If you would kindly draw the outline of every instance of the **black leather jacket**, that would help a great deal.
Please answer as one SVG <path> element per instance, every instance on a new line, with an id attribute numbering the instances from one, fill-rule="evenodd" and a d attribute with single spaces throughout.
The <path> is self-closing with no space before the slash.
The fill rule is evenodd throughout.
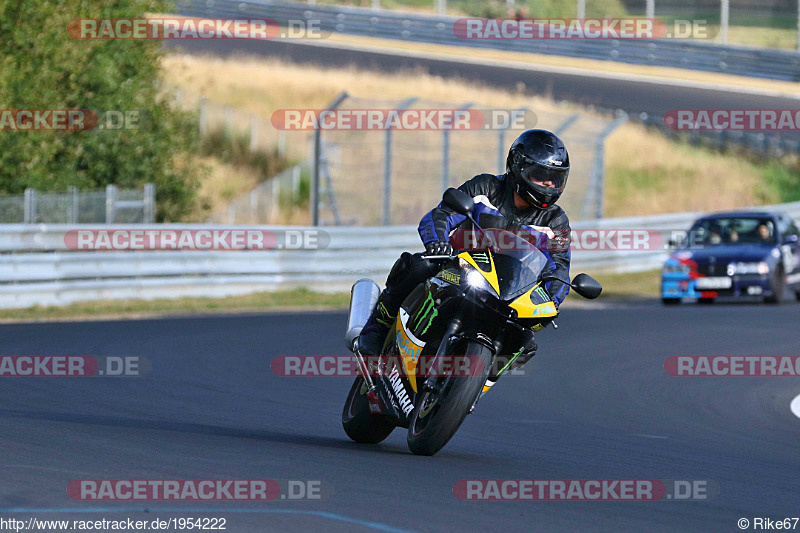
<path id="1" fill-rule="evenodd" d="M 481 174 L 462 184 L 459 189 L 471 195 L 477 204 L 473 216 L 484 229 L 492 228 L 513 231 L 541 232 L 547 233 L 546 227 L 555 232 L 544 253 L 552 259 L 551 268 L 554 274 L 563 279 L 569 279 L 570 254 L 569 247 L 570 229 L 568 217 L 560 207 L 554 204 L 546 208 L 529 208 L 520 210 L 514 205 L 513 191 L 504 175 Z M 418 230 L 423 242 L 448 241 L 449 232 L 456 228 L 468 229 L 472 226 L 469 220 L 440 204 L 422 218 Z M 560 282 L 551 282 L 545 285 L 557 305 L 561 303 L 568 293 L 570 287 Z"/>

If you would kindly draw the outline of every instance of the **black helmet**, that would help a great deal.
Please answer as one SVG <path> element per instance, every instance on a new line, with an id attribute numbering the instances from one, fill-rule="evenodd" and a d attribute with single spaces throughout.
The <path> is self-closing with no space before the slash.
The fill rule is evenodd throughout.
<path id="1" fill-rule="evenodd" d="M 569 155 L 563 142 L 554 134 L 545 130 L 534 129 L 523 132 L 514 142 L 510 148 L 507 160 L 507 176 L 515 192 L 531 205 L 538 207 L 548 207 L 557 201 L 565 188 L 568 178 L 570 166 Z M 553 183 L 553 187 L 537 184 L 532 181 L 545 182 L 549 181 Z"/>

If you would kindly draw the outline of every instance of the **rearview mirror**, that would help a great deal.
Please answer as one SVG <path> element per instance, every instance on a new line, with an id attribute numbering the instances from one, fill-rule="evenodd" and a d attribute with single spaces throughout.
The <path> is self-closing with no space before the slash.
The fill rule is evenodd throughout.
<path id="1" fill-rule="evenodd" d="M 789 234 L 784 237 L 784 243 L 786 244 L 790 244 L 797 243 L 798 241 L 798 235 L 790 234 Z"/>
<path id="2" fill-rule="evenodd" d="M 601 284 L 589 275 L 582 273 L 574 277 L 571 285 L 577 294 L 588 299 L 595 299 L 601 294 L 602 290 Z"/>
<path id="3" fill-rule="evenodd" d="M 458 189 L 450 188 L 445 191 L 443 198 L 443 205 L 462 215 L 467 215 L 471 213 L 474 208 L 474 201 L 468 194 Z"/>

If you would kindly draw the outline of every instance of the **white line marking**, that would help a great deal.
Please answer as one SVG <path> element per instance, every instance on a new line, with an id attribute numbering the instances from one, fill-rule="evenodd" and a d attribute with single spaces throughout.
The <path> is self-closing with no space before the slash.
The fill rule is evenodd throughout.
<path id="1" fill-rule="evenodd" d="M 794 398 L 790 405 L 790 409 L 793 414 L 799 418 L 800 418 L 800 395 L 798 395 L 798 396 Z"/>
<path id="2" fill-rule="evenodd" d="M 663 86 L 675 86 L 734 93 L 794 99 L 800 99 L 800 94 L 781 91 L 708 82 L 693 80 L 684 80 L 648 75 L 619 73 L 573 67 L 542 65 L 510 60 L 474 58 L 451 53 L 431 52 L 426 52 L 415 50 L 403 50 L 380 46 L 338 42 L 323 42 L 323 40 L 310 41 L 295 39 L 291 44 L 386 54 L 395 56 L 458 62 L 466 64 L 472 64 L 484 66 L 502 67 L 518 70 L 556 73 L 595 78 L 600 78 L 639 82 Z"/>
<path id="3" fill-rule="evenodd" d="M 629 436 L 630 436 L 653 439 L 668 439 L 668 437 L 664 436 L 645 434 L 629 434 Z"/>

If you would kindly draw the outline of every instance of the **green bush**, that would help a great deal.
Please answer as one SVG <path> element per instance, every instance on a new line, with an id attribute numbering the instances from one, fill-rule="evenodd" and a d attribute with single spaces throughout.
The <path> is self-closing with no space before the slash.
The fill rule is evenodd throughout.
<path id="1" fill-rule="evenodd" d="M 800 161 L 795 157 L 785 157 L 781 160 L 777 161 L 771 161 L 765 165 L 762 172 L 764 187 L 758 191 L 761 200 L 766 203 L 780 203 L 800 201 Z"/>
<path id="2" fill-rule="evenodd" d="M 276 175 L 290 166 L 290 162 L 280 155 L 276 147 L 269 149 L 259 149 L 251 151 L 249 134 L 243 133 L 236 133 L 226 134 L 224 129 L 220 128 L 209 131 L 201 140 L 200 151 L 203 155 L 215 157 L 226 163 L 237 165 L 246 165 L 258 171 L 258 181 L 261 182 Z"/>
<path id="3" fill-rule="evenodd" d="M 143 117 L 139 129 L 93 130 L 82 132 L 49 131 L 3 132 L 0 136 L 0 193 L 21 193 L 27 186 L 43 190 L 63 190 L 72 185 L 83 189 L 102 188 L 111 183 L 129 189 L 152 181 L 156 186 L 159 221 L 178 220 L 193 208 L 202 168 L 188 155 L 197 152 L 198 142 L 196 120 L 193 114 L 177 111 L 159 98 L 158 79 L 162 43 L 155 40 L 76 40 L 67 35 L 67 23 L 77 18 L 141 18 L 145 12 L 167 12 L 171 7 L 164 2 L 153 0 L 28 0 L 0 2 L 0 109 L 75 109 L 140 111 Z"/>

